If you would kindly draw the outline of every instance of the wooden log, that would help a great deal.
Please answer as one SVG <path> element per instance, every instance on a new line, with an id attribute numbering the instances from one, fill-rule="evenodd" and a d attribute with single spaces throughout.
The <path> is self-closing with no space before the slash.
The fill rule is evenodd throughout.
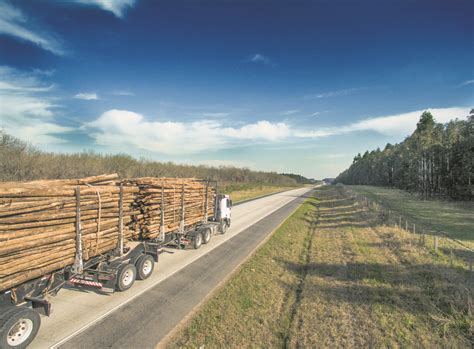
<path id="1" fill-rule="evenodd" d="M 66 240 L 75 237 L 75 230 L 71 226 L 71 231 L 66 233 L 58 234 L 54 232 L 50 232 L 43 234 L 37 234 L 33 236 L 26 236 L 22 238 L 14 239 L 10 239 L 2 242 L 0 249 L 0 256 L 9 253 L 20 250 L 37 246 L 46 245 L 53 242 Z M 83 228 L 82 231 L 83 235 L 92 234 L 98 234 L 97 229 L 95 224 L 93 227 Z M 103 224 L 102 229 L 108 229 L 118 225 L 118 218 L 109 221 Z M 129 217 L 124 217 L 124 222 L 129 223 L 132 219 Z"/>
<path id="2" fill-rule="evenodd" d="M 111 181 L 119 179 L 118 174 L 114 173 L 115 174 L 106 174 L 94 176 L 87 177 L 79 179 L 64 179 L 42 180 L 37 180 L 25 182 L 0 182 L 0 186 L 9 186 L 23 184 L 23 185 L 40 186 L 48 186 L 52 185 L 59 186 L 67 185 L 71 186 L 75 186 L 83 184 L 99 184 L 104 182 L 107 183 L 111 183 Z"/>

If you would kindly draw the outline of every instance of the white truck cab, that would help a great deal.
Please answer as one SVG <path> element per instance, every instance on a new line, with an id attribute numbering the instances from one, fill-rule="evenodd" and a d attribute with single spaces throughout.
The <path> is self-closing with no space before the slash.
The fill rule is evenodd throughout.
<path id="1" fill-rule="evenodd" d="M 230 228 L 231 222 L 232 201 L 229 195 L 223 194 L 219 194 L 217 200 L 218 198 L 217 205 L 217 216 L 218 220 L 221 224 L 221 230 L 224 234 L 229 226 Z"/>

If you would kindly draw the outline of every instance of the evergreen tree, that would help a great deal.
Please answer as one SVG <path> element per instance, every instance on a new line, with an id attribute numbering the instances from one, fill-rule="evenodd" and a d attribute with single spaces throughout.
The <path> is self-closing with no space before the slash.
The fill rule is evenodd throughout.
<path id="1" fill-rule="evenodd" d="M 395 187 L 418 193 L 424 198 L 436 195 L 447 195 L 453 198 L 472 199 L 474 195 L 473 183 L 474 179 L 474 108 L 466 120 L 454 120 L 444 125 L 436 122 L 431 112 L 424 112 L 421 116 L 415 131 L 401 143 L 393 145 L 388 143 L 383 150 L 366 151 L 362 157 L 359 153 L 355 158 L 351 166 L 336 178 L 336 182 L 351 184 L 359 184 Z"/>

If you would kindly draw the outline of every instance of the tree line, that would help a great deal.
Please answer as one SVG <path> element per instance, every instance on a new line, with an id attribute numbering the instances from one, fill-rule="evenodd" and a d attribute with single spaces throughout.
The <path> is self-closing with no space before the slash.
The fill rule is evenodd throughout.
<path id="1" fill-rule="evenodd" d="M 143 159 L 136 159 L 126 154 L 106 155 L 96 153 L 92 151 L 87 151 L 79 153 L 68 154 L 45 152 L 0 130 L 0 181 L 23 181 L 41 179 L 79 178 L 106 173 L 118 173 L 120 177 L 124 178 L 152 176 L 157 177 L 192 177 L 216 180 L 228 190 L 236 190 L 243 189 L 251 185 L 294 186 L 299 185 L 299 181 L 291 176 L 284 175 L 273 172 L 253 171 L 247 168 L 240 168 L 228 166 L 216 167 L 183 165 L 170 162 L 160 162 Z"/>
<path id="2" fill-rule="evenodd" d="M 336 178 L 336 182 L 347 184 L 356 184 L 394 187 L 418 193 L 424 198 L 435 196 L 448 196 L 455 199 L 474 199 L 474 193 L 473 183 L 474 177 L 474 108 L 465 120 L 454 120 L 445 124 L 437 123 L 430 112 L 424 112 L 421 116 L 415 131 L 402 142 L 394 145 L 388 143 L 383 150 L 366 151 L 363 155 L 359 154 L 355 157 L 351 166 Z"/>
<path id="3" fill-rule="evenodd" d="M 319 181 L 314 179 L 310 179 L 298 174 L 288 173 L 284 173 L 280 174 L 294 179 L 297 183 L 302 184 L 315 184 L 319 182 Z"/>

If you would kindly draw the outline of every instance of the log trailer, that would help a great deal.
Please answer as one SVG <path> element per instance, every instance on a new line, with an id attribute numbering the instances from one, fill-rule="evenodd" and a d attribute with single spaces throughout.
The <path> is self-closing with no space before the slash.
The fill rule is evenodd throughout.
<path id="1" fill-rule="evenodd" d="M 145 241 L 133 241 L 125 242 L 121 233 L 123 229 L 122 214 L 122 190 L 120 191 L 119 208 L 119 234 L 117 246 L 113 250 L 85 261 L 82 252 L 81 235 L 80 188 L 76 188 L 76 251 L 74 264 L 32 280 L 14 286 L 6 290 L 0 291 L 0 349 L 20 349 L 25 348 L 33 341 L 39 330 L 41 323 L 41 315 L 50 316 L 52 311 L 50 297 L 56 295 L 63 287 L 96 288 L 102 292 L 111 293 L 118 291 L 126 291 L 132 287 L 136 279 L 141 280 L 147 279 L 153 274 L 154 266 L 165 247 L 172 246 L 181 249 L 189 246 L 197 250 L 203 244 L 207 244 L 213 235 L 219 233 L 224 234 L 231 223 L 231 215 L 232 201 L 229 195 L 219 194 L 217 190 L 217 183 L 213 182 L 215 186 L 214 215 L 210 218 L 206 213 L 200 223 L 184 228 L 184 216 L 186 212 L 184 196 L 181 201 L 181 217 L 182 223 L 177 230 L 165 233 L 163 222 L 165 217 L 161 213 L 161 224 L 159 237 Z"/>

